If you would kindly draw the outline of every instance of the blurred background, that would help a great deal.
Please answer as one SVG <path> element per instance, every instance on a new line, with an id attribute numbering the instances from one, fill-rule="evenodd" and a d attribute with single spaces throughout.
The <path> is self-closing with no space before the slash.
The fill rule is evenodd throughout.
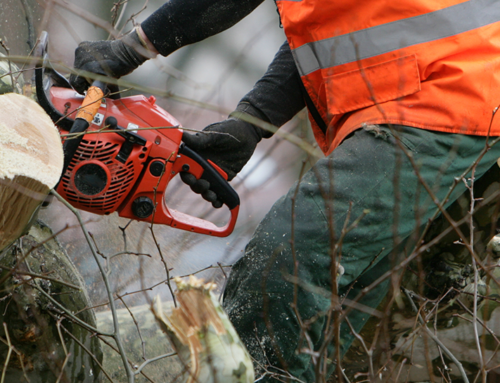
<path id="1" fill-rule="evenodd" d="M 277 199 L 287 191 L 298 177 L 306 154 L 282 138 L 274 137 L 261 143 L 251 160 L 232 184 L 240 196 L 241 204 L 240 216 L 234 233 L 227 238 L 213 238 L 157 225 L 153 226 L 120 218 L 116 214 L 100 216 L 82 212 L 87 227 L 100 251 L 106 258 L 114 291 L 119 294 L 141 291 L 128 297 L 130 304 L 144 303 L 159 292 L 164 300 L 170 299 L 170 294 L 164 283 L 168 266 L 171 276 L 181 276 L 207 269 L 199 274 L 205 279 L 217 281 L 220 287 L 224 284 L 224 273 L 229 273 L 229 266 L 242 256 L 244 248 L 259 222 Z M 264 73 L 279 47 L 285 40 L 274 2 L 267 0 L 249 16 L 231 29 L 199 43 L 184 48 L 165 58 L 161 57 L 148 62 L 124 79 L 147 89 L 146 95 L 170 92 L 175 97 L 157 97 L 157 103 L 178 120 L 183 127 L 200 130 L 209 124 L 226 118 L 227 114 L 235 108 L 240 99 Z M 49 32 L 49 55 L 52 62 L 64 65 L 68 70 L 72 67 L 75 49 L 80 41 L 108 39 L 111 33 L 105 27 L 113 25 L 119 33 L 125 33 L 144 20 L 165 2 L 157 0 L 53 0 L 0 0 L 0 37 L 3 42 L 2 53 L 10 55 L 14 61 L 30 55 L 33 42 L 43 29 Z M 59 202 L 55 201 L 38 216 L 51 227 L 84 277 L 95 305 L 105 304 L 106 296 L 99 273 L 74 215 Z M 214 212 L 211 206 L 177 180 L 169 184 L 169 206 L 221 224 L 228 215 L 228 210 Z M 306 115 L 303 111 L 282 128 L 312 142 L 307 123 Z M 30 81 L 30 65 L 23 64 L 25 80 Z M 144 255 L 124 254 L 116 255 L 126 250 Z M 133 89 L 126 93 L 139 93 Z"/>

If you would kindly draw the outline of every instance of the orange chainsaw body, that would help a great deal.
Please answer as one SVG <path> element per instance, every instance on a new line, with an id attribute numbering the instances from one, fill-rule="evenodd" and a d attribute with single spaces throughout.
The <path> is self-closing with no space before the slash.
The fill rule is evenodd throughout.
<path id="1" fill-rule="evenodd" d="M 76 122 L 82 119 L 75 115 L 86 107 L 85 98 L 72 89 L 64 78 L 55 71 L 48 69 L 46 51 L 48 36 L 44 31 L 36 55 L 43 59 L 35 74 L 38 101 L 59 128 L 63 141 L 73 141 L 74 154 L 68 155 L 65 150 L 65 169 L 56 188 L 57 192 L 76 208 L 97 214 L 104 215 L 116 212 L 122 217 L 158 224 L 167 225 L 180 229 L 208 235 L 224 237 L 233 231 L 239 211 L 239 197 L 227 182 L 227 175 L 212 163 L 202 158 L 182 143 L 182 131 L 177 120 L 155 103 L 155 98 L 138 95 L 116 99 L 98 98 L 99 107 L 94 110 L 85 128 L 76 140 L 69 133 L 75 131 Z M 210 187 L 229 211 L 226 226 L 220 227 L 212 222 L 177 211 L 168 207 L 165 201 L 169 183 L 179 172 L 186 172 L 209 181 Z"/>
<path id="2" fill-rule="evenodd" d="M 109 214 L 116 211 L 122 217 L 168 225 L 181 229 L 216 236 L 227 236 L 233 231 L 239 207 L 232 207 L 228 224 L 221 228 L 210 222 L 168 208 L 165 202 L 165 193 L 170 180 L 181 171 L 188 171 L 199 179 L 203 173 L 203 168 L 194 160 L 178 153 L 182 137 L 182 130 L 177 128 L 179 124 L 171 115 L 155 104 L 155 98 L 138 95 L 115 100 L 111 99 L 103 99 L 97 114 L 90 125 L 57 188 L 57 192 L 76 208 L 98 214 Z M 72 89 L 56 87 L 51 87 L 50 92 L 51 101 L 55 108 L 71 118 L 84 99 Z M 100 132 L 114 129 L 106 124 L 108 115 L 116 118 L 118 126 L 143 138 L 145 143 L 132 144 L 130 153 L 122 153 L 126 139 L 115 132 Z M 69 132 L 59 129 L 62 135 Z"/>

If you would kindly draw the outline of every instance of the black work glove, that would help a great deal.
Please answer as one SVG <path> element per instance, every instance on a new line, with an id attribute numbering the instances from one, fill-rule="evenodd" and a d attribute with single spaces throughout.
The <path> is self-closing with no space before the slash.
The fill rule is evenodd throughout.
<path id="1" fill-rule="evenodd" d="M 74 65 L 75 69 L 82 70 L 114 78 L 118 78 L 130 73 L 147 60 L 155 55 L 145 47 L 141 41 L 136 30 L 134 30 L 119 40 L 97 41 L 93 42 L 87 41 L 81 42 L 75 52 L 75 60 Z M 76 91 L 82 94 L 89 86 L 93 80 L 74 74 L 70 75 L 70 83 Z"/>
<path id="2" fill-rule="evenodd" d="M 267 138 L 272 136 L 272 134 L 248 122 L 241 120 L 230 115 L 228 119 L 208 126 L 201 132 L 193 135 L 186 132 L 183 133 L 183 140 L 186 145 L 205 159 L 210 160 L 222 169 L 228 175 L 228 180 L 232 180 L 241 170 L 251 157 L 257 145 L 263 138 Z M 185 172 L 181 172 L 181 179 L 190 186 L 195 193 L 202 194 L 203 198 L 212 203 L 214 207 L 218 208 L 222 205 L 213 191 L 210 190 L 210 185 L 208 181 L 201 179 L 197 180 L 193 175 Z M 246 103 L 240 103 L 235 111 L 248 114 L 264 121 L 267 120 L 263 114 L 255 108 Z"/>

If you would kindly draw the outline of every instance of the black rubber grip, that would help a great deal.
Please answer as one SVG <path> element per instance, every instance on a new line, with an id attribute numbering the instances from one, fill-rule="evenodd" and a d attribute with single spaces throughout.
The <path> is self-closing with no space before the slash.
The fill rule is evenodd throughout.
<path id="1" fill-rule="evenodd" d="M 64 162 L 63 175 L 77 150 L 77 149 L 83 138 L 84 134 L 81 134 L 73 138 L 67 138 L 63 145 L 64 157 Z M 90 125 L 90 123 L 84 119 L 77 117 L 74 121 L 70 130 L 69 134 L 79 133 L 83 133 L 87 130 Z M 97 87 L 101 89 L 105 96 L 107 92 L 106 84 L 101 81 L 94 81 L 92 85 L 93 87 Z"/>
<path id="2" fill-rule="evenodd" d="M 89 126 L 89 124 L 86 120 L 79 118 L 75 119 L 72 127 L 69 134 L 78 133 L 83 133 L 73 138 L 69 137 L 65 140 L 63 147 L 64 156 L 64 160 L 63 175 L 68 167 L 73 157 L 76 152 L 78 147 L 82 140 L 85 132 Z"/>
<path id="3" fill-rule="evenodd" d="M 238 194 L 222 176 L 210 163 L 183 143 L 181 143 L 179 150 L 179 154 L 181 154 L 192 159 L 200 165 L 204 170 L 201 178 L 209 182 L 211 187 L 209 189 L 216 193 L 219 199 L 231 210 L 241 204 Z"/>

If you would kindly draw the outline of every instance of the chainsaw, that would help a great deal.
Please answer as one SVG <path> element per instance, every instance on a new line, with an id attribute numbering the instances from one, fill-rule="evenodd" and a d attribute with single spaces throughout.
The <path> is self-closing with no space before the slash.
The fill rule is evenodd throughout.
<path id="1" fill-rule="evenodd" d="M 35 71 L 35 82 L 38 101 L 54 122 L 63 138 L 64 164 L 62 176 L 55 190 L 75 208 L 102 215 L 106 215 L 117 212 L 120 217 L 169 226 L 187 231 L 221 237 L 227 236 L 233 232 L 239 209 L 239 197 L 227 181 L 227 174 L 210 161 L 206 160 L 182 143 L 182 130 L 178 121 L 156 104 L 154 96 L 137 95 L 125 97 L 107 97 L 107 85 L 96 80 L 88 90 L 85 97 L 73 90 L 66 78 L 50 67 L 47 54 L 48 33 L 43 31 L 34 55 L 40 58 Z M 217 196 L 218 204 L 226 206 L 229 210 L 226 226 L 220 227 L 209 221 L 169 208 L 166 203 L 165 198 L 170 181 L 180 172 L 187 172 L 210 183 L 210 188 Z"/>

